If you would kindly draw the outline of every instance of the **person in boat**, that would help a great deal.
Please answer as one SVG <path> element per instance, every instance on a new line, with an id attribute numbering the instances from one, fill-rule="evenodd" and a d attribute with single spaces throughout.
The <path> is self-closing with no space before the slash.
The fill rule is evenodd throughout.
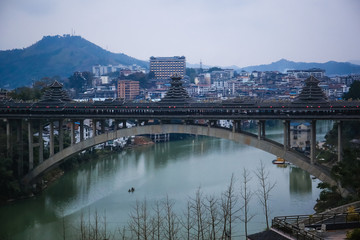
<path id="1" fill-rule="evenodd" d="M 135 190 L 133 186 L 131 189 L 131 192 L 134 192 Z"/>

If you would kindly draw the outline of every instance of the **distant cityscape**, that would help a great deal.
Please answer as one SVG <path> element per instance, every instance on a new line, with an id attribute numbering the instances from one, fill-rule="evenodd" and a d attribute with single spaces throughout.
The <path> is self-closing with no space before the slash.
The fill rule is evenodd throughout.
<path id="1" fill-rule="evenodd" d="M 344 93 L 348 92 L 349 88 L 353 81 L 360 80 L 360 74 L 353 74 L 345 76 L 327 76 L 325 70 L 316 68 L 297 70 L 288 70 L 284 73 L 277 71 L 242 71 L 238 72 L 233 69 L 222 69 L 217 67 L 209 68 L 202 68 L 201 63 L 199 68 L 186 68 L 186 58 L 183 56 L 176 56 L 172 57 L 150 57 L 149 71 L 135 64 L 130 66 L 119 65 L 115 66 L 110 65 L 104 66 L 100 65 L 92 67 L 92 73 L 95 75 L 91 86 L 87 86 L 86 90 L 76 96 L 80 99 L 91 99 L 122 98 L 126 100 L 145 101 L 157 101 L 164 97 L 170 85 L 170 76 L 174 74 L 178 74 L 183 77 L 184 85 L 190 96 L 198 100 L 211 101 L 219 99 L 226 99 L 239 97 L 268 99 L 266 100 L 293 99 L 298 95 L 303 85 L 303 81 L 310 76 L 314 76 L 321 81 L 320 86 L 330 100 L 340 99 Z M 127 80 L 128 76 L 139 73 L 151 76 L 148 80 L 151 84 L 152 88 L 141 88 L 139 81 Z"/>

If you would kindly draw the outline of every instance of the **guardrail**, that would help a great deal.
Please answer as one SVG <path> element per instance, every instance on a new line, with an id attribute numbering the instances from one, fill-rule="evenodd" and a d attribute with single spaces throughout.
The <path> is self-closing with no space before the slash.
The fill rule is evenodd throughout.
<path id="1" fill-rule="evenodd" d="M 358 211 L 353 213 L 343 213 L 327 214 L 305 215 L 287 216 L 283 216 L 275 217 L 272 221 L 272 227 L 279 230 L 284 232 L 297 239 L 304 240 L 311 239 L 320 240 L 324 239 L 320 235 L 327 230 L 331 230 L 342 229 L 347 226 L 352 227 L 360 225 L 360 214 Z"/>

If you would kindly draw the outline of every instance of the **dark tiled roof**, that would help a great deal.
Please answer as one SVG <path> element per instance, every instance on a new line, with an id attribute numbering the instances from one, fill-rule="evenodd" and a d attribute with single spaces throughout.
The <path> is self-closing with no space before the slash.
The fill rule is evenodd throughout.
<path id="1" fill-rule="evenodd" d="M 305 80 L 305 85 L 302 90 L 300 94 L 293 102 L 294 103 L 327 103 L 328 101 L 326 95 L 318 85 L 320 81 L 311 75 L 309 78 Z"/>
<path id="2" fill-rule="evenodd" d="M 161 99 L 160 103 L 179 104 L 186 103 L 190 101 L 191 101 L 191 99 L 186 90 L 182 85 L 181 76 L 177 74 L 171 77 L 171 86 L 169 90 L 167 92 L 164 98 Z"/>
<path id="3" fill-rule="evenodd" d="M 64 101 L 66 102 L 71 100 L 68 95 L 67 92 L 62 89 L 63 85 L 57 81 L 54 81 L 49 87 L 49 89 L 45 92 L 41 102 L 51 102 Z"/>
<path id="4" fill-rule="evenodd" d="M 281 235 L 276 232 L 271 230 L 267 230 L 262 232 L 250 235 L 248 235 L 248 239 L 255 240 L 289 240 L 289 238 L 287 238 L 282 235 Z"/>

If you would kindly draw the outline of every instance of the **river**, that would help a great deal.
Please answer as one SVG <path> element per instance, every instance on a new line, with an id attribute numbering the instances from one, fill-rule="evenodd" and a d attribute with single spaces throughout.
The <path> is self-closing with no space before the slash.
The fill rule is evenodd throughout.
<path id="1" fill-rule="evenodd" d="M 66 239 L 76 239 L 80 224 L 81 214 L 87 218 L 90 212 L 92 216 L 96 210 L 101 217 L 106 216 L 107 228 L 111 231 L 126 225 L 129 219 L 129 213 L 137 200 L 141 201 L 145 199 L 149 205 L 167 196 L 175 202 L 174 209 L 180 215 L 185 211 L 186 205 L 190 198 L 194 197 L 196 190 L 200 187 L 204 196 L 211 195 L 219 197 L 229 184 L 232 173 L 237 180 L 235 187 L 239 188 L 241 175 L 244 167 L 251 173 L 250 187 L 254 192 L 258 187 L 258 182 L 254 173 L 262 161 L 269 172 L 269 180 L 276 183 L 275 187 L 271 193 L 271 217 L 284 215 L 305 214 L 312 214 L 314 206 L 321 190 L 317 189 L 318 180 L 312 178 L 309 174 L 293 165 L 283 168 L 271 163 L 275 156 L 257 149 L 222 139 L 197 136 L 189 139 L 156 144 L 149 146 L 144 146 L 118 152 L 98 160 L 85 163 L 78 168 L 68 172 L 38 196 L 8 204 L 0 207 L 0 239 L 30 240 L 63 239 L 63 233 L 65 228 Z M 265 220 L 258 200 L 255 195 L 250 203 L 250 210 L 255 216 L 250 223 L 249 233 L 261 231 L 265 228 Z M 332 126 L 331 122 L 319 121 L 317 125 L 317 141 L 323 140 L 325 134 Z M 280 142 L 283 138 L 281 124 L 266 131 L 267 136 Z M 243 239 L 243 224 L 239 222 L 235 239 Z M 127 193 L 130 187 L 135 187 L 135 193 Z"/>

